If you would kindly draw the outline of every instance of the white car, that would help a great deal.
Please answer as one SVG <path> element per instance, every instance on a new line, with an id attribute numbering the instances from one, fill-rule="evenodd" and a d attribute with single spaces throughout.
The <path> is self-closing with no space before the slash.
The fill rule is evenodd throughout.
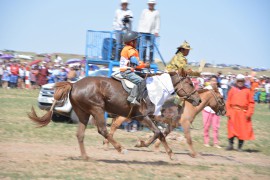
<path id="1" fill-rule="evenodd" d="M 57 104 L 54 109 L 54 114 L 53 112 L 52 120 L 56 122 L 65 121 L 73 123 L 78 123 L 78 118 L 75 112 L 73 111 L 72 106 L 68 98 L 67 101 L 62 103 Z M 52 84 L 46 84 L 42 86 L 38 97 L 38 107 L 43 110 L 49 110 L 53 102 L 54 98 L 54 83 L 50 83 Z M 107 69 L 101 69 L 94 71 L 89 71 L 89 76 L 108 76 L 109 70 L 109 69 L 105 68 Z"/>

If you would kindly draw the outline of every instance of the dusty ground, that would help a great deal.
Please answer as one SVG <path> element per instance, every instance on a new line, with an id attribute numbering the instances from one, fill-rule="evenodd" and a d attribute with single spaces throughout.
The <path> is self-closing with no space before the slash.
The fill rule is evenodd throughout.
<path id="1" fill-rule="evenodd" d="M 136 179 L 140 178 L 145 179 L 177 179 L 181 178 L 186 179 L 270 179 L 270 158 L 262 154 L 255 152 L 245 152 L 241 153 L 234 151 L 228 152 L 223 149 L 215 150 L 215 153 L 207 152 L 208 148 L 196 149 L 200 152 L 196 158 L 191 158 L 188 154 L 187 147 L 184 142 L 170 140 L 170 145 L 173 149 L 175 154 L 176 160 L 170 161 L 165 152 L 157 153 L 153 151 L 153 147 L 140 149 L 130 146 L 126 146 L 129 151 L 128 154 L 119 154 L 110 146 L 109 151 L 104 151 L 101 142 L 93 146 L 87 145 L 87 151 L 91 159 L 87 161 L 79 159 L 79 149 L 73 137 L 71 144 L 63 145 L 56 143 L 38 143 L 18 141 L 0 142 L 0 159 L 1 179 L 89 179 Z M 118 136 L 130 136 L 130 134 L 119 129 Z M 137 135 L 143 135 L 142 131 L 137 133 L 132 133 L 133 138 Z M 96 129 L 89 129 L 91 133 L 95 133 Z"/>

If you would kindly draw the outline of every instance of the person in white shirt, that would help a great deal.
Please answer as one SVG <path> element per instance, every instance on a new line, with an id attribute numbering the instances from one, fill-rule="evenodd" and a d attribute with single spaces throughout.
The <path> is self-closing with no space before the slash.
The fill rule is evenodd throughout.
<path id="1" fill-rule="evenodd" d="M 267 96 L 267 102 L 270 103 L 270 78 L 268 78 L 265 83 L 265 89 Z"/>
<path id="2" fill-rule="evenodd" d="M 127 8 L 129 4 L 128 0 L 121 0 L 121 8 L 116 10 L 113 22 L 113 30 L 115 31 L 116 45 L 117 52 L 116 59 L 120 60 L 120 53 L 123 47 L 123 42 L 122 37 L 124 32 L 133 30 L 132 29 L 132 20 L 133 14 L 131 10 Z"/>
<path id="3" fill-rule="evenodd" d="M 218 148 L 222 148 L 217 144 L 219 143 L 218 136 L 218 132 L 220 125 L 220 117 L 216 115 L 214 111 L 208 106 L 204 108 L 204 109 L 202 112 L 203 116 L 204 132 L 203 131 L 204 137 L 204 146 L 209 147 L 210 147 L 209 142 L 209 130 L 211 125 L 213 130 L 213 135 L 214 147 Z M 219 88 L 218 89 L 221 95 L 223 95 L 222 90 L 222 89 L 217 87 L 217 78 L 216 76 L 212 76 L 210 79 L 210 85 L 206 86 L 205 89 L 212 89 Z"/>
<path id="4" fill-rule="evenodd" d="M 223 75 L 219 77 L 221 77 L 220 85 L 223 92 L 223 97 L 225 101 L 227 99 L 228 89 L 229 78 L 225 77 Z"/>
<path id="5" fill-rule="evenodd" d="M 25 67 L 21 64 L 19 68 L 19 74 L 17 87 L 20 89 L 24 88 L 25 86 L 24 81 L 25 83 L 25 71 L 26 73 Z"/>
<path id="6" fill-rule="evenodd" d="M 198 83 L 199 88 L 203 88 L 204 86 L 205 81 L 204 78 L 200 77 L 197 78 L 197 79 L 199 83 L 199 85 Z"/>
<path id="7" fill-rule="evenodd" d="M 160 26 L 160 16 L 159 11 L 155 9 L 156 1 L 154 0 L 148 0 L 148 9 L 144 9 L 141 14 L 139 22 L 138 31 L 142 35 L 143 53 L 143 57 L 144 63 L 146 60 L 146 51 L 147 43 L 149 43 L 149 52 L 150 50 L 149 57 L 150 64 L 153 60 L 153 53 L 155 37 L 159 36 Z"/>
<path id="8" fill-rule="evenodd" d="M 63 62 L 62 58 L 58 55 L 56 53 L 55 57 L 55 61 L 54 59 L 55 64 L 59 64 L 63 63 Z"/>

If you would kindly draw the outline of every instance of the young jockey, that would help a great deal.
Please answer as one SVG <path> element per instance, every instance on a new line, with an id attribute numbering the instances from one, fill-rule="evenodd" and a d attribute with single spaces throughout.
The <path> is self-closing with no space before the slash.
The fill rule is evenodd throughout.
<path id="1" fill-rule="evenodd" d="M 139 36 L 138 32 L 130 31 L 123 35 L 123 40 L 125 44 L 125 45 L 121 52 L 120 65 L 120 71 L 122 76 L 126 79 L 134 83 L 135 85 L 131 91 L 130 96 L 126 99 L 133 105 L 140 105 L 140 103 L 136 100 L 140 100 L 142 97 L 141 98 L 142 93 L 146 86 L 146 84 L 145 80 L 136 74 L 134 72 L 135 69 L 149 68 L 149 64 L 145 64 L 141 61 L 139 59 L 139 53 L 137 49 L 135 48 L 137 44 L 137 39 Z"/>

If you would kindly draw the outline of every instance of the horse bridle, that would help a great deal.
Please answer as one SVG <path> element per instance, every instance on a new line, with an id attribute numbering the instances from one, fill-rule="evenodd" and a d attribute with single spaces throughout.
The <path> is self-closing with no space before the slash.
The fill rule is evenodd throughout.
<path id="1" fill-rule="evenodd" d="M 210 89 L 211 94 L 213 95 L 218 105 L 218 110 L 217 115 L 221 115 L 222 114 L 221 110 L 222 109 L 220 108 L 225 106 L 225 103 L 220 99 L 222 98 L 218 98 L 213 89 Z"/>
<path id="2" fill-rule="evenodd" d="M 177 76 L 179 78 L 177 82 L 176 83 L 175 82 L 173 86 L 175 87 L 174 90 L 175 93 L 177 93 L 182 90 L 187 95 L 185 95 L 181 98 L 188 99 L 194 94 L 198 91 L 195 89 L 190 93 L 187 93 L 183 88 L 182 84 L 180 82 L 184 80 L 184 79 L 188 77 L 181 77 L 177 72 L 177 74 L 172 77 Z M 179 82 L 180 84 L 180 88 L 176 88 L 176 86 Z"/>

